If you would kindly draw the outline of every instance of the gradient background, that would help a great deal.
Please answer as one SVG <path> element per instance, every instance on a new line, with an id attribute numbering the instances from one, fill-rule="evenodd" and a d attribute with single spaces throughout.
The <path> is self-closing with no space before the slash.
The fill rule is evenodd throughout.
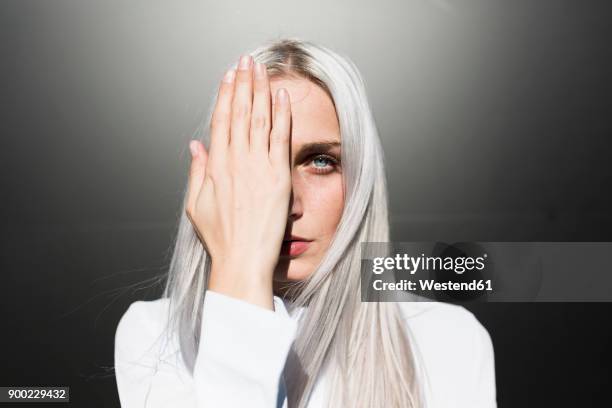
<path id="1" fill-rule="evenodd" d="M 386 152 L 394 240 L 563 241 L 612 241 L 612 131 L 612 7 L 609 2 L 586 1 L 414 0 L 392 1 L 164 1 L 1 1 L 0 6 L 0 63 L 2 227 L 0 263 L 2 267 L 0 385 L 70 385 L 73 407 L 118 407 L 113 371 L 113 335 L 119 318 L 133 300 L 157 298 L 162 287 L 153 282 L 167 267 L 189 159 L 187 143 L 197 129 L 225 67 L 263 41 L 292 34 L 323 43 L 351 57 L 362 71 Z M 611 304 L 557 304 L 484 304 L 471 308 L 490 332 L 495 347 L 499 407 L 592 406 L 610 392 L 612 356 Z"/>

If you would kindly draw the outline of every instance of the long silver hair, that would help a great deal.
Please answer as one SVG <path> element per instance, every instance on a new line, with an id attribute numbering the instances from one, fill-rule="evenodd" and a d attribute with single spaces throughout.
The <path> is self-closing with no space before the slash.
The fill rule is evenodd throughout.
<path id="1" fill-rule="evenodd" d="M 320 45 L 293 37 L 269 42 L 250 53 L 255 61 L 266 64 L 270 78 L 296 76 L 310 80 L 325 90 L 334 102 L 341 132 L 341 157 L 345 202 L 343 213 L 332 242 L 321 262 L 311 276 L 293 286 L 290 311 L 301 308 L 298 332 L 285 367 L 289 407 L 305 407 L 318 378 L 328 366 L 328 402 L 330 407 L 400 407 L 407 408 L 421 406 L 414 356 L 401 312 L 397 303 L 360 302 L 360 242 L 389 242 L 389 230 L 386 182 L 382 147 L 368 101 L 363 80 L 355 64 L 349 58 Z M 180 218 L 163 296 L 170 299 L 169 329 L 178 334 L 180 350 L 185 365 L 192 373 L 197 353 L 202 311 L 210 268 L 210 259 L 183 210 Z M 216 94 L 206 122 L 202 129 L 208 129 Z M 202 139 L 207 144 L 209 135 L 206 131 Z"/>

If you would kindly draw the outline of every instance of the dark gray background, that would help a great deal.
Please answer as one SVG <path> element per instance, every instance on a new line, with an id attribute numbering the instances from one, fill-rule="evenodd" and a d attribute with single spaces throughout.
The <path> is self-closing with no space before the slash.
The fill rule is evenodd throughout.
<path id="1" fill-rule="evenodd" d="M 3 281 L 0 385 L 70 385 L 72 406 L 105 407 L 118 405 L 112 366 L 113 336 L 118 319 L 132 301 L 158 297 L 161 287 L 152 280 L 166 271 L 188 163 L 187 142 L 196 130 L 224 68 L 241 54 L 264 41 L 292 34 L 320 42 L 352 57 L 363 73 L 386 153 L 394 240 L 553 241 L 610 241 L 612 235 L 611 188 L 612 6 L 602 1 L 506 1 L 496 0 L 324 1 L 214 2 L 55 1 L 3 0 L 0 4 L 1 151 L 2 223 L 1 262 Z M 611 304 L 487 304 L 472 308 L 495 342 L 499 407 L 552 406 L 593 406 L 611 387 Z"/>

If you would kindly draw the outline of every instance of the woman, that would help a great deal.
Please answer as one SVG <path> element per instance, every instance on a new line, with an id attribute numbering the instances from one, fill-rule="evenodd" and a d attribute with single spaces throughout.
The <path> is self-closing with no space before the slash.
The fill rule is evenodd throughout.
<path id="1" fill-rule="evenodd" d="M 493 350 L 489 335 L 472 314 L 460 307 L 436 302 L 368 303 L 360 302 L 360 242 L 388 242 L 389 232 L 383 154 L 361 76 L 352 61 L 324 47 L 297 39 L 285 39 L 258 48 L 225 73 L 210 117 L 208 151 L 199 140 L 190 142 L 192 158 L 184 205 L 164 296 L 156 301 L 135 301 L 120 320 L 115 339 L 115 365 L 119 396 L 123 408 L 156 407 L 491 407 L 496 407 Z"/>

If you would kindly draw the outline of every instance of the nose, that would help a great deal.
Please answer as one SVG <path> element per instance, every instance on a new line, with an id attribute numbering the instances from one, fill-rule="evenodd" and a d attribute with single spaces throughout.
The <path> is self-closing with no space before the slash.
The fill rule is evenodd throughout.
<path id="1" fill-rule="evenodd" d="M 291 193 L 289 204 L 289 214 L 288 219 L 292 222 L 300 218 L 303 214 L 303 210 L 302 201 L 299 195 L 294 188 Z"/>

